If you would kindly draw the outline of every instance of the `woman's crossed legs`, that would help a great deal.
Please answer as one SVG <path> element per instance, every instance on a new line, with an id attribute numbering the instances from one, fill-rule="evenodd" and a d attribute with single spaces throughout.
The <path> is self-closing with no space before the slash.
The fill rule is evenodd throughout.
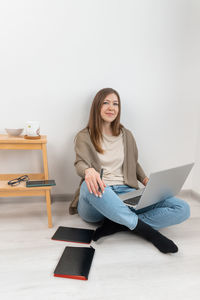
<path id="1" fill-rule="evenodd" d="M 107 186 L 101 198 L 89 193 L 85 180 L 81 186 L 78 207 L 78 213 L 82 219 L 88 222 L 98 222 L 102 220 L 106 217 L 114 222 L 125 226 L 132 230 L 136 227 L 138 222 L 138 218 L 142 221 L 149 225 L 156 230 L 173 225 L 178 224 L 184 221 L 189 218 L 190 214 L 190 208 L 188 204 L 184 201 L 178 198 L 174 197 L 158 202 L 158 203 L 141 210 L 135 211 L 134 209 L 130 208 L 123 203 L 117 195 L 129 192 L 134 190 L 134 189 L 126 185 Z"/>

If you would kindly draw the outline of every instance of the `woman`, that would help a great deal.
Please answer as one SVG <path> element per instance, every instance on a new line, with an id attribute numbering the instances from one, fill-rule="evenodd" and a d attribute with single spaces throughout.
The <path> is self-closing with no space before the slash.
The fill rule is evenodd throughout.
<path id="1" fill-rule="evenodd" d="M 96 222 L 103 221 L 101 226 L 94 233 L 93 240 L 97 240 L 103 236 L 109 235 L 121 231 L 129 231 L 142 237 L 154 244 L 162 253 L 174 253 L 178 251 L 178 247 L 170 240 L 161 234 L 158 229 L 182 222 L 188 218 L 190 214 L 190 210 L 188 204 L 182 200 L 174 197 L 160 202 L 150 207 L 136 211 L 123 203 L 118 196 L 118 194 L 126 193 L 138 188 L 138 180 L 146 186 L 148 179 L 138 161 L 138 152 L 135 140 L 131 132 L 120 123 L 121 102 L 118 92 L 111 88 L 106 88 L 99 91 L 94 98 L 87 127 L 80 131 L 77 135 L 75 141 L 75 150 L 76 154 L 75 167 L 78 174 L 82 179 L 80 185 L 70 206 L 70 213 L 73 214 L 77 212 L 84 221 L 91 222 Z M 102 167 L 104 171 L 102 180 L 100 177 L 100 171 Z"/>

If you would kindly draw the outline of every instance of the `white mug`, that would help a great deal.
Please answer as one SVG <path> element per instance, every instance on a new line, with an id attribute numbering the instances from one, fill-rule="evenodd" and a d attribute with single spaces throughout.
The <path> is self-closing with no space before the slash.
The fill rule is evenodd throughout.
<path id="1" fill-rule="evenodd" d="M 28 121 L 27 123 L 26 121 L 25 127 L 25 131 L 27 136 L 31 136 L 35 137 L 40 135 L 40 123 L 37 121 Z"/>

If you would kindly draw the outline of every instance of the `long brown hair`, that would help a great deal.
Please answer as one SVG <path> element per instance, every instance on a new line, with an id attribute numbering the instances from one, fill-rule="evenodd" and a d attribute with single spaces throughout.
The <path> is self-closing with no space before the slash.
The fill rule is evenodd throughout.
<path id="1" fill-rule="evenodd" d="M 98 92 L 94 98 L 92 104 L 90 112 L 89 120 L 86 128 L 88 128 L 90 135 L 91 140 L 97 152 L 102 153 L 103 155 L 104 151 L 101 147 L 102 133 L 102 125 L 103 121 L 100 114 L 101 108 L 103 104 L 104 99 L 110 94 L 114 93 L 118 98 L 119 106 L 119 110 L 118 114 L 116 118 L 111 124 L 111 126 L 112 132 L 114 136 L 118 136 L 120 134 L 120 130 L 123 126 L 124 125 L 120 124 L 121 104 L 120 97 L 117 91 L 111 88 L 105 88 L 98 91 Z"/>

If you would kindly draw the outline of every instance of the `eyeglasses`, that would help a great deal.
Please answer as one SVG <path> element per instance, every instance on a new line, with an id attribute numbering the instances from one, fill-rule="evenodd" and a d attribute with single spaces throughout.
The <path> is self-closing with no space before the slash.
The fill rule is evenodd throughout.
<path id="1" fill-rule="evenodd" d="M 20 184 L 20 182 L 24 181 L 28 181 L 29 179 L 28 175 L 24 175 L 18 178 L 13 179 L 9 181 L 8 180 L 8 185 L 15 186 Z"/>

